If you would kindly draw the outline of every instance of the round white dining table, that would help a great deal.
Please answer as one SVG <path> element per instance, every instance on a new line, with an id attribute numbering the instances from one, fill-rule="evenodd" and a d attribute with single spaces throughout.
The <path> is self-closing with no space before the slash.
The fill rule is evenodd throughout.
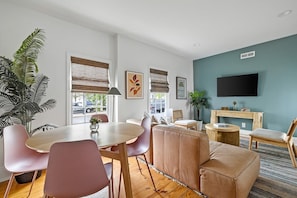
<path id="1" fill-rule="evenodd" d="M 51 145 L 57 142 L 62 142 L 77 141 L 81 140 L 90 139 L 94 140 L 97 144 L 99 149 L 100 148 L 114 145 L 118 145 L 119 152 L 114 152 L 103 149 L 100 150 L 102 156 L 109 157 L 120 161 L 123 173 L 124 185 L 125 185 L 126 197 L 132 197 L 132 192 L 131 181 L 128 162 L 127 151 L 126 146 L 126 142 L 135 138 L 142 134 L 144 130 L 141 126 L 133 124 L 121 122 L 110 122 L 106 123 L 100 123 L 99 127 L 98 132 L 92 133 L 89 127 L 90 125 L 89 123 L 64 126 L 53 129 L 45 132 L 41 132 L 32 136 L 28 138 L 26 142 L 26 146 L 41 153 L 49 153 Z"/>

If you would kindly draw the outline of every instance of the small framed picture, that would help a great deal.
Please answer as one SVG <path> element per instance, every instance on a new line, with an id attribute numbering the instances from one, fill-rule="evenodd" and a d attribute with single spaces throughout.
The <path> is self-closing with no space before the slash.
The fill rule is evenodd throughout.
<path id="1" fill-rule="evenodd" d="M 186 78 L 180 77 L 176 77 L 176 99 L 187 99 L 187 82 Z"/>
<path id="2" fill-rule="evenodd" d="M 143 99 L 143 73 L 128 71 L 126 71 L 126 99 Z"/>

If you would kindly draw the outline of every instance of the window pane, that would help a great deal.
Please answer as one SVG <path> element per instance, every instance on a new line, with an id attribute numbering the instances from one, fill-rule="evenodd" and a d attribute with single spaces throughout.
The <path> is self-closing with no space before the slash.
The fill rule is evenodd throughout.
<path id="1" fill-rule="evenodd" d="M 168 94 L 164 93 L 157 93 L 155 92 L 150 94 L 150 113 L 152 114 L 163 113 L 165 112 L 166 102 L 166 95 Z"/>
<path id="2" fill-rule="evenodd" d="M 106 105 L 107 103 L 106 98 L 107 98 L 105 94 L 91 93 L 74 92 L 73 94 L 72 92 L 72 124 L 85 123 L 89 122 L 91 116 L 97 113 L 106 113 Z"/>

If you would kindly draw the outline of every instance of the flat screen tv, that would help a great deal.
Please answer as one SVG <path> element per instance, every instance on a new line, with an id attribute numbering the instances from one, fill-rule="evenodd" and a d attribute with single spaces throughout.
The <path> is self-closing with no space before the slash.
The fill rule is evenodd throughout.
<path id="1" fill-rule="evenodd" d="M 257 96 L 258 94 L 258 73 L 252 73 L 254 74 L 239 75 L 235 76 L 219 77 L 217 79 L 217 95 L 218 97 L 237 96 Z"/>

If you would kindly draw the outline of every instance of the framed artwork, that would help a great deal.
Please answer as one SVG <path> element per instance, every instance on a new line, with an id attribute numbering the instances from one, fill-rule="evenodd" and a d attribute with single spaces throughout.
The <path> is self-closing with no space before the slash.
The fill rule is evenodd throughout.
<path id="1" fill-rule="evenodd" d="M 143 73 L 128 71 L 126 71 L 126 99 L 142 99 L 143 97 Z"/>
<path id="2" fill-rule="evenodd" d="M 180 77 L 176 77 L 176 99 L 187 99 L 187 82 L 186 78 Z"/>

